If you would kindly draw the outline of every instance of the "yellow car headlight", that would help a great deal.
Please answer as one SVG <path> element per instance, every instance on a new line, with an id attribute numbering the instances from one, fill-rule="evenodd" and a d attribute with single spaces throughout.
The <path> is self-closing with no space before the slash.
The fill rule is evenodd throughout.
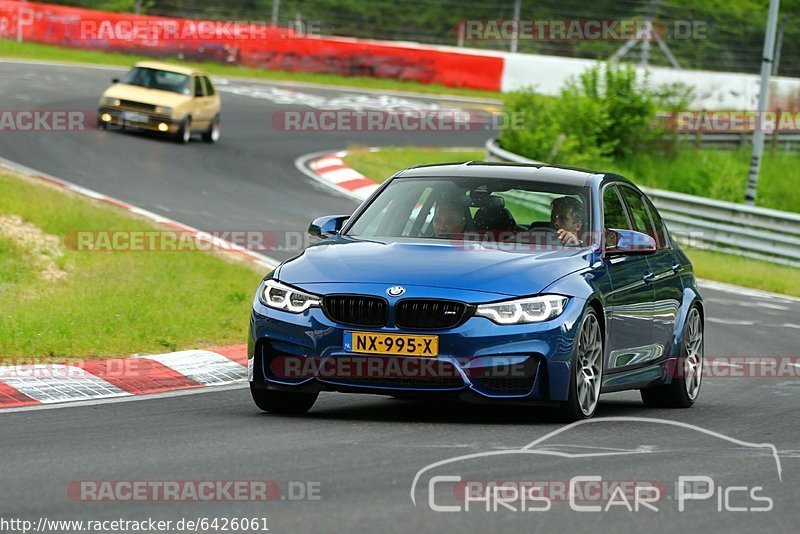
<path id="1" fill-rule="evenodd" d="M 158 114 L 167 115 L 171 115 L 173 110 L 169 107 L 163 106 L 156 106 L 155 111 Z"/>
<path id="2" fill-rule="evenodd" d="M 109 106 L 112 107 L 116 107 L 120 106 L 121 103 L 119 99 L 108 97 L 104 97 L 101 101 L 101 105 Z"/>

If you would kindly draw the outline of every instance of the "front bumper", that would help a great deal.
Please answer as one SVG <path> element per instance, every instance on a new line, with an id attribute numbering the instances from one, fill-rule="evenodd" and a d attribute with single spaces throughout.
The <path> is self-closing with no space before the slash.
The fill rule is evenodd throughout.
<path id="1" fill-rule="evenodd" d="M 265 307 L 256 296 L 251 316 L 248 357 L 248 379 L 255 387 L 302 392 L 337 391 L 420 397 L 450 397 L 472 402 L 489 402 L 496 400 L 543 404 L 567 400 L 571 359 L 576 331 L 586 302 L 572 298 L 561 316 L 543 323 L 521 325 L 498 325 L 483 317 L 471 317 L 459 326 L 448 330 L 412 331 L 397 328 L 390 324 L 381 328 L 355 327 L 339 324 L 329 319 L 320 308 L 312 308 L 301 314 L 294 314 Z M 343 338 L 346 331 L 374 332 L 388 334 L 411 334 L 438 335 L 440 353 L 436 359 L 395 356 L 356 354 L 343 350 Z"/>
<path id="2" fill-rule="evenodd" d="M 169 117 L 143 111 L 135 110 L 128 110 L 117 108 L 102 106 L 98 108 L 98 124 L 103 124 L 121 129 L 127 128 L 174 134 L 180 129 L 180 122 Z M 140 116 L 133 120 L 129 119 L 126 115 L 128 113 L 133 113 Z M 159 129 L 159 124 L 166 124 L 168 129 L 165 131 Z M 110 120 L 103 120 L 104 115 L 108 115 Z"/>

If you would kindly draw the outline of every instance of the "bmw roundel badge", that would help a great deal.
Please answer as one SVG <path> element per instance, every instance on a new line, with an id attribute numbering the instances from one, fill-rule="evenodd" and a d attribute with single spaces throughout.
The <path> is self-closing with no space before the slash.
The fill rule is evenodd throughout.
<path id="1" fill-rule="evenodd" d="M 387 291 L 387 294 L 392 297 L 398 297 L 404 294 L 406 290 L 405 289 L 404 287 L 400 286 L 392 286 L 394 287 L 390 287 Z"/>

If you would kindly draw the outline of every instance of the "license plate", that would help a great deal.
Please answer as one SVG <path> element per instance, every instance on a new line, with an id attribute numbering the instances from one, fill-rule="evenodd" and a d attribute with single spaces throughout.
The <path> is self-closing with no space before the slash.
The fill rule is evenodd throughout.
<path id="1" fill-rule="evenodd" d="M 373 354 L 385 354 L 436 358 L 438 354 L 438 336 L 397 334 L 384 334 L 364 332 L 344 332 L 344 350 L 349 352 Z"/>
<path id="2" fill-rule="evenodd" d="M 125 111 L 127 112 L 123 112 L 123 119 L 127 121 L 141 123 L 148 123 L 149 119 L 148 115 L 136 112 Z"/>

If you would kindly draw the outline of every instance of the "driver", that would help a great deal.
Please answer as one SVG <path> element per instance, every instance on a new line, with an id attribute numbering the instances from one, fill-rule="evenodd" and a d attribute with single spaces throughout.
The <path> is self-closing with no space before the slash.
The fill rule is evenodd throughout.
<path id="1" fill-rule="evenodd" d="M 584 224 L 583 205 L 579 200 L 573 197 L 564 196 L 554 199 L 551 204 L 551 226 L 557 233 L 562 243 L 567 246 L 579 246 L 583 243 L 578 237 L 579 233 L 583 228 Z"/>
<path id="2" fill-rule="evenodd" d="M 454 235 L 463 233 L 466 228 L 466 218 L 465 207 L 463 203 L 452 199 L 446 199 L 437 202 L 432 222 L 433 232 L 433 237 L 438 238 L 448 238 Z"/>

